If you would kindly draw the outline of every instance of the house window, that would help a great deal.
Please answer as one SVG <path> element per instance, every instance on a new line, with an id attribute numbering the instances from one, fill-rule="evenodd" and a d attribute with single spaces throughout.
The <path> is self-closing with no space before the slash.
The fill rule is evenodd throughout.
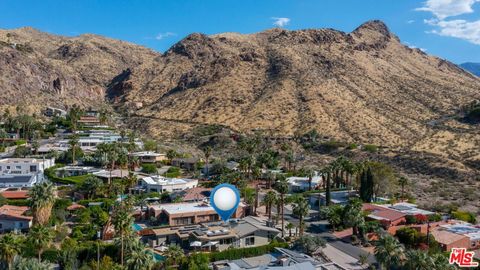
<path id="1" fill-rule="evenodd" d="M 8 169 L 6 170 L 10 170 L 10 166 L 5 167 Z"/>
<path id="2" fill-rule="evenodd" d="M 34 166 L 30 166 L 30 172 L 37 172 L 37 166 L 33 165 Z"/>
<path id="3" fill-rule="evenodd" d="M 250 246 L 255 244 L 255 238 L 256 237 L 253 236 L 245 238 L 245 246 Z"/>
<path id="4" fill-rule="evenodd" d="M 15 166 L 15 167 L 17 170 L 21 170 L 21 166 L 17 166 L 19 165 Z"/>

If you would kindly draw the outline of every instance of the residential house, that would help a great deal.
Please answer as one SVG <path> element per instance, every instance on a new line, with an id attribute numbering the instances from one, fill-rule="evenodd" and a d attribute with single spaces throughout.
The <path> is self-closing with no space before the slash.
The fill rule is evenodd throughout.
<path id="1" fill-rule="evenodd" d="M 100 120 L 97 118 L 99 117 L 86 115 L 85 116 L 81 116 L 77 123 L 79 123 L 85 126 L 95 126 L 100 124 Z"/>
<path id="2" fill-rule="evenodd" d="M 212 206 L 204 202 L 196 203 L 198 202 L 191 202 L 189 203 L 176 203 L 156 205 L 151 205 L 149 208 L 149 216 L 157 218 L 160 223 L 167 224 L 170 226 L 184 226 L 201 223 L 207 223 L 221 220 L 219 216 Z M 232 218 L 240 218 L 244 216 L 244 211 L 245 205 L 241 202 L 234 214 L 233 212 Z"/>
<path id="3" fill-rule="evenodd" d="M 0 187 L 30 187 L 40 182 L 44 181 L 44 170 L 51 167 L 55 165 L 55 159 L 46 159 L 24 158 L 7 158 L 5 159 L 0 159 Z"/>
<path id="4" fill-rule="evenodd" d="M 469 239 L 469 242 L 468 249 L 479 249 L 480 247 L 480 226 L 476 226 L 469 223 L 463 222 L 458 222 L 454 224 L 449 224 L 441 225 L 440 228 L 450 232 L 453 233 L 460 235 L 465 236 Z"/>
<path id="5" fill-rule="evenodd" d="M 153 163 L 160 162 L 166 160 L 167 160 L 166 154 L 157 153 L 150 151 L 143 151 L 141 152 L 135 152 L 130 154 L 130 156 L 135 157 L 137 157 L 140 162 L 143 163 Z"/>
<path id="6" fill-rule="evenodd" d="M 198 186 L 198 179 L 188 179 L 172 178 L 168 178 L 161 176 L 148 176 L 140 179 L 138 184 L 140 188 L 147 192 L 172 192 L 184 190 L 194 188 Z"/>
<path id="7" fill-rule="evenodd" d="M 281 232 L 277 229 L 272 227 L 267 226 L 265 221 L 263 221 L 258 218 L 252 216 L 248 216 L 243 219 L 241 219 L 236 222 L 232 223 L 232 230 L 234 230 L 238 236 L 238 242 L 236 245 L 239 247 L 243 247 L 260 246 L 268 244 L 272 240 Z"/>
<path id="8" fill-rule="evenodd" d="M 451 232 L 447 230 L 440 227 L 431 230 L 430 233 L 439 244 L 443 251 L 449 251 L 453 248 L 464 248 L 469 249 L 470 247 L 470 240 L 467 236 Z"/>
<path id="9" fill-rule="evenodd" d="M 29 207 L 23 206 L 4 205 L 0 207 L 0 232 L 4 233 L 12 231 L 25 231 L 29 229 L 32 225 L 32 217 L 26 215 L 26 212 L 29 211 Z"/>
<path id="10" fill-rule="evenodd" d="M 201 160 L 197 158 L 174 158 L 172 161 L 172 166 L 180 167 L 180 168 L 191 171 L 195 170 L 197 165 Z"/>
<path id="11" fill-rule="evenodd" d="M 380 222 L 384 227 L 389 228 L 387 227 L 403 224 L 406 222 L 406 214 L 396 210 L 389 208 L 385 206 L 367 203 L 364 203 L 362 210 L 369 213 L 368 214 L 367 218 L 374 220 L 380 221 Z"/>
<path id="12" fill-rule="evenodd" d="M 315 173 L 311 178 L 311 183 L 310 181 L 310 177 L 298 177 L 296 176 L 288 177 L 287 180 L 289 186 L 289 190 L 292 192 L 297 192 L 308 191 L 310 187 L 313 190 L 318 188 L 322 185 L 323 181 L 321 176 L 316 172 Z"/>
<path id="13" fill-rule="evenodd" d="M 65 110 L 53 107 L 46 107 L 44 111 L 44 115 L 48 117 L 60 116 L 64 117 L 68 114 L 67 113 Z"/>
<path id="14" fill-rule="evenodd" d="M 237 248 L 254 247 L 268 244 L 273 239 L 281 232 L 277 229 L 259 223 L 260 221 L 247 217 L 244 219 L 236 220 L 232 220 L 229 225 L 222 222 L 217 222 L 189 225 L 180 227 L 176 227 L 153 229 L 146 229 L 139 231 L 143 239 L 148 242 L 151 247 L 164 246 L 171 244 L 177 244 L 187 249 L 207 251 L 220 251 L 225 250 L 231 247 Z"/>

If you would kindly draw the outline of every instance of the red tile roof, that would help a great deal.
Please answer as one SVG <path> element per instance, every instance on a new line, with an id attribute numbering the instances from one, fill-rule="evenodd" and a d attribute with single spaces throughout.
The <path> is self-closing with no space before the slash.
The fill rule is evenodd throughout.
<path id="1" fill-rule="evenodd" d="M 28 220 L 32 220 L 32 216 L 24 216 L 25 212 L 29 210 L 31 208 L 24 206 L 23 206 L 4 205 L 0 207 L 0 219 L 17 219 Z"/>
<path id="2" fill-rule="evenodd" d="M 75 203 L 67 207 L 67 208 L 68 211 L 72 211 L 80 209 L 84 209 L 85 207 L 85 206 L 78 204 Z"/>
<path id="3" fill-rule="evenodd" d="M 387 220 L 392 222 L 402 218 L 406 216 L 407 215 L 403 213 L 398 211 L 377 205 L 366 203 L 363 206 L 362 210 L 369 212 L 369 216 L 373 218 L 375 218 Z"/>
<path id="4" fill-rule="evenodd" d="M 27 190 L 20 190 L 16 191 L 5 191 L 0 193 L 0 195 L 6 199 L 25 199 L 29 198 Z"/>

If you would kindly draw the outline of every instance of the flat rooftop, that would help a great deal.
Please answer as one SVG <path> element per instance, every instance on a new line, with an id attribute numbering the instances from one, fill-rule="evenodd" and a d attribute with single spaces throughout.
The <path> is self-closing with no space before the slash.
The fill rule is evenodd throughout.
<path id="1" fill-rule="evenodd" d="M 175 203 L 169 204 L 155 205 L 151 205 L 150 207 L 156 210 L 163 210 L 170 214 L 174 214 L 191 213 L 198 212 L 215 211 L 213 207 L 208 204 L 202 203 L 195 202 L 191 203 Z"/>
<path id="2" fill-rule="evenodd" d="M 189 182 L 196 181 L 198 180 L 192 179 L 188 179 L 172 178 L 168 178 L 160 176 L 150 176 L 142 178 L 143 181 L 150 185 L 179 185 L 188 183 Z"/>

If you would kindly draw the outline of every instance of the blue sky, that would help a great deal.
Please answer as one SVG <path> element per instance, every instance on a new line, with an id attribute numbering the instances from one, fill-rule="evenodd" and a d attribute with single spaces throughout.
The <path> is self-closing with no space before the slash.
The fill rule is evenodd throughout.
<path id="1" fill-rule="evenodd" d="M 190 33 L 199 32 L 210 34 L 225 32 L 253 33 L 277 26 L 290 30 L 310 28 L 333 28 L 349 32 L 365 21 L 373 19 L 380 19 L 386 22 L 390 29 L 397 34 L 404 43 L 420 48 L 431 54 L 459 63 L 469 61 L 480 62 L 480 0 L 309 0 L 261 0 L 223 1 L 219 0 L 203 1 L 159 0 L 155 1 L 125 0 L 79 0 L 75 1 L 33 0 L 0 0 L 0 28 L 7 29 L 29 26 L 52 33 L 71 36 L 87 33 L 94 33 L 143 45 L 162 52 Z"/>

